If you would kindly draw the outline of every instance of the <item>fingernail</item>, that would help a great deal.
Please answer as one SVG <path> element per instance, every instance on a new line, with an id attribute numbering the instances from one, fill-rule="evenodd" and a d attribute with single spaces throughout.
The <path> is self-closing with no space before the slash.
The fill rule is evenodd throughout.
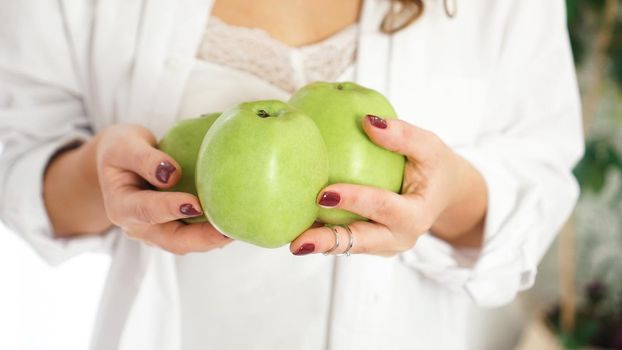
<path id="1" fill-rule="evenodd" d="M 167 161 L 162 161 L 158 166 L 156 170 L 156 177 L 160 182 L 164 183 L 168 183 L 170 177 L 172 173 L 176 171 L 176 169 L 172 164 Z"/>
<path id="2" fill-rule="evenodd" d="M 365 117 L 367 117 L 369 121 L 374 127 L 382 129 L 386 129 L 387 127 L 387 123 L 384 119 L 374 115 L 369 114 Z"/>
<path id="3" fill-rule="evenodd" d="M 321 196 L 319 203 L 320 206 L 329 207 L 334 207 L 339 204 L 340 200 L 340 196 L 338 192 L 325 191 Z"/>
<path id="4" fill-rule="evenodd" d="M 198 216 L 202 214 L 202 213 L 193 207 L 192 204 L 186 203 L 188 204 L 182 204 L 180 207 L 180 212 L 185 215 L 188 216 Z"/>
<path id="5" fill-rule="evenodd" d="M 312 243 L 306 243 L 299 247 L 297 251 L 293 253 L 294 255 L 299 256 L 306 255 L 312 253 L 315 249 L 315 245 Z"/>

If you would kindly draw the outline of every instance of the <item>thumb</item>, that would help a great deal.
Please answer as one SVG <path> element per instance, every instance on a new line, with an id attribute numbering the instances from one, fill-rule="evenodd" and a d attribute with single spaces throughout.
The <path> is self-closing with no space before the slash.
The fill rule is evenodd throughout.
<path id="1" fill-rule="evenodd" d="M 141 127 L 129 127 L 115 140 L 115 144 L 111 147 L 109 160 L 112 166 L 133 172 L 146 180 L 154 186 L 161 188 L 170 188 L 181 178 L 181 166 L 169 155 L 155 148 L 155 137 L 147 130 Z"/>
<path id="2" fill-rule="evenodd" d="M 363 128 L 372 141 L 376 144 L 390 151 L 404 155 L 411 159 L 419 161 L 423 161 L 432 157 L 435 151 L 442 142 L 435 134 L 429 131 L 415 126 L 407 122 L 396 119 L 385 119 L 381 117 L 373 115 L 367 115 L 363 120 Z"/>

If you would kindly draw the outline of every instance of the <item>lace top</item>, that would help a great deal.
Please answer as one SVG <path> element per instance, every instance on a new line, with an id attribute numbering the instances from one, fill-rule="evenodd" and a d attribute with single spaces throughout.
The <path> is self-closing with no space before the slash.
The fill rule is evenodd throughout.
<path id="1" fill-rule="evenodd" d="M 319 80 L 326 81 L 336 81 L 354 61 L 357 41 L 357 25 L 353 24 L 340 32 L 320 42 L 298 48 L 291 47 L 273 38 L 265 31 L 260 29 L 241 27 L 228 24 L 213 15 L 209 20 L 200 47 L 198 55 L 200 59 L 252 74 L 288 92 L 292 92 L 310 82 Z"/>

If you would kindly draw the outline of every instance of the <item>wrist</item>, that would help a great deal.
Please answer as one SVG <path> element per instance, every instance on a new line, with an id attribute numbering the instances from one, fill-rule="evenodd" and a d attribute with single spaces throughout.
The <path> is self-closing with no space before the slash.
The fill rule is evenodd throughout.
<path id="1" fill-rule="evenodd" d="M 65 148 L 60 151 L 51 159 L 45 172 L 43 193 L 46 209 L 56 235 L 60 237 L 79 234 L 98 233 L 107 229 L 110 225 L 103 204 L 103 199 L 99 185 L 95 155 L 96 145 L 95 138 L 80 144 L 73 144 L 71 148 Z"/>
<path id="2" fill-rule="evenodd" d="M 483 239 L 484 222 L 487 209 L 487 191 L 485 182 L 482 176 L 475 168 L 472 164 L 462 157 L 454 153 L 454 165 L 450 180 L 454 186 L 453 194 L 448 202 L 448 205 L 444 208 L 431 228 L 432 233 L 454 245 L 459 246 L 477 247 L 481 246 Z"/>

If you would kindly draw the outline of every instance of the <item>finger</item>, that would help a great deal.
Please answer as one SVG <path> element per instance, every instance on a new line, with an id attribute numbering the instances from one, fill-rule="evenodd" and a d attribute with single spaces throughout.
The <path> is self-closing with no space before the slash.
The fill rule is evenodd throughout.
<path id="1" fill-rule="evenodd" d="M 194 252 L 205 252 L 216 248 L 220 248 L 233 241 L 219 232 L 209 223 L 192 224 L 188 225 L 178 222 L 169 222 L 164 224 L 148 226 L 149 227 L 133 237 L 153 244 L 176 255 L 183 255 Z"/>
<path id="2" fill-rule="evenodd" d="M 433 157 L 438 148 L 436 145 L 442 142 L 435 134 L 429 131 L 418 127 L 401 120 L 395 119 L 384 119 L 380 117 L 371 115 L 367 115 L 363 121 L 363 128 L 373 142 L 378 145 L 393 152 L 401 154 L 416 160 L 423 161 Z"/>
<path id="3" fill-rule="evenodd" d="M 149 190 L 136 190 L 128 187 L 127 189 L 116 191 L 109 199 L 107 205 L 107 209 L 110 220 L 114 223 L 122 227 L 130 225 L 143 224 L 159 224 L 181 219 L 196 217 L 202 215 L 201 207 L 197 198 L 191 194 L 179 192 L 161 192 Z"/>
<path id="4" fill-rule="evenodd" d="M 343 209 L 388 226 L 394 229 L 401 229 L 401 223 L 411 220 L 412 215 L 411 204 L 408 197 L 386 190 L 367 186 L 348 184 L 334 184 L 323 189 L 318 198 L 318 203 L 321 207 L 329 209 L 334 208 Z"/>
<path id="5" fill-rule="evenodd" d="M 181 176 L 181 168 L 177 162 L 170 156 L 154 147 L 155 143 L 154 137 L 147 131 L 134 131 L 123 138 L 122 145 L 118 145 L 112 148 L 111 154 L 109 158 L 111 165 L 137 174 L 154 186 L 165 189 L 173 186 L 178 181 Z"/>
<path id="6" fill-rule="evenodd" d="M 405 250 L 410 247 L 399 239 L 385 226 L 380 224 L 367 222 L 354 222 L 348 226 L 352 234 L 352 247 L 349 253 L 356 254 L 392 255 L 397 252 Z M 348 232 L 343 226 L 334 226 L 337 235 L 329 227 L 311 228 L 303 233 L 290 244 L 290 251 L 295 255 L 304 255 L 314 253 L 324 253 L 330 251 L 336 244 L 337 238 L 339 242 L 338 246 L 328 254 L 342 254 L 348 249 L 350 241 Z"/>

